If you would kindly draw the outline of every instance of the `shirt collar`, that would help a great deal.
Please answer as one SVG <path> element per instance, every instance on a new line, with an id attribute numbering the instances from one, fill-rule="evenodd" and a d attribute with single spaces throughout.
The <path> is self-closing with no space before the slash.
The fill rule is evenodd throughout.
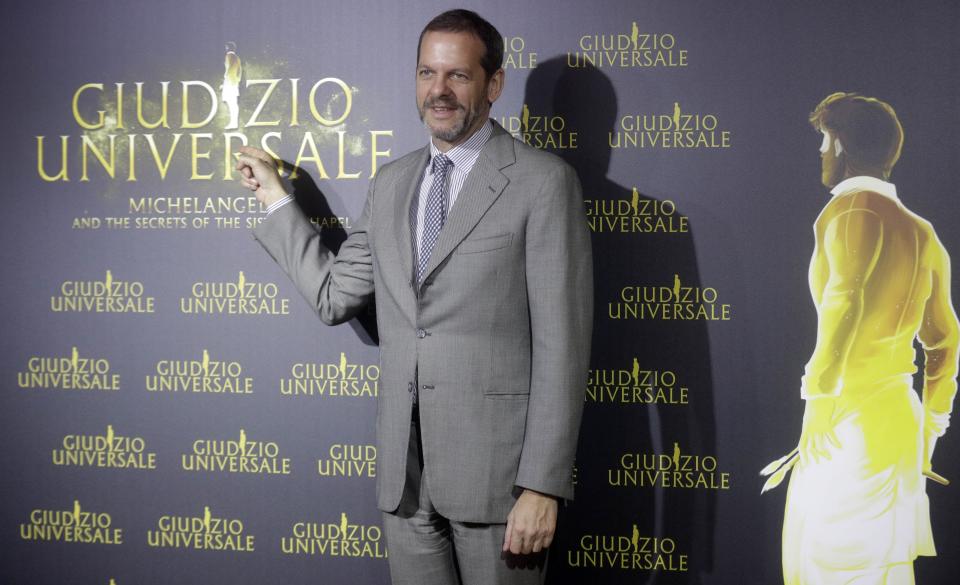
<path id="1" fill-rule="evenodd" d="M 877 178 L 868 176 L 856 176 L 844 180 L 838 184 L 830 191 L 833 196 L 839 196 L 854 191 L 869 191 L 878 193 L 896 201 L 898 200 L 895 185 Z"/>
<path id="2" fill-rule="evenodd" d="M 427 163 L 427 168 L 432 169 L 431 165 L 433 157 L 439 154 L 445 154 L 451 161 L 454 169 L 462 171 L 469 171 L 479 156 L 480 152 L 488 139 L 491 137 L 493 128 L 492 120 L 484 124 L 472 135 L 464 142 L 452 148 L 445 153 L 441 153 L 434 144 L 432 138 L 429 142 L 430 158 Z"/>

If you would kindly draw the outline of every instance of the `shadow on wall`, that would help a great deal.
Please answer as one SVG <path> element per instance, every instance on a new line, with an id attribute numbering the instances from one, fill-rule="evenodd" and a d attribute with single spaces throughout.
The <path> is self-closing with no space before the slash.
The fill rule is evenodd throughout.
<path id="1" fill-rule="evenodd" d="M 618 185 L 608 177 L 612 152 L 607 140 L 617 118 L 617 95 L 609 78 L 595 67 L 569 69 L 561 56 L 540 63 L 528 78 L 519 129 L 534 116 L 561 116 L 568 131 L 577 133 L 576 148 L 549 148 L 578 171 L 593 228 L 592 240 L 595 271 L 595 318 L 590 381 L 578 451 L 576 502 L 562 509 L 559 531 L 548 567 L 547 583 L 701 583 L 701 574 L 712 571 L 717 490 L 666 488 L 654 479 L 669 475 L 672 483 L 677 465 L 692 470 L 697 456 L 716 456 L 716 428 L 707 326 L 701 321 L 612 318 L 609 302 L 616 302 L 625 286 L 674 287 L 700 287 L 692 232 L 605 231 L 600 224 L 605 216 L 642 216 L 662 202 L 644 193 L 643 177 L 636 173 L 633 186 Z M 625 454 L 636 455 L 636 481 L 618 472 Z M 624 565 L 610 566 L 610 551 L 629 558 Z M 635 225 L 638 220 L 628 217 L 626 223 Z M 658 542 L 665 554 L 657 557 Z M 688 388 L 684 405 L 682 388 Z M 652 478 L 659 487 L 649 487 Z"/>

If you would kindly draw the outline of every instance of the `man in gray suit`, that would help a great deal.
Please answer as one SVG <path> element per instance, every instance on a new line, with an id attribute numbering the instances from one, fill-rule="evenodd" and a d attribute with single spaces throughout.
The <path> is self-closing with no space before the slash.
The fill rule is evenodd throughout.
<path id="1" fill-rule="evenodd" d="M 350 320 L 375 293 L 382 366 L 377 422 L 377 496 L 389 549 L 393 583 L 430 584 L 541 583 L 545 554 L 555 531 L 558 499 L 573 499 L 572 468 L 583 404 L 592 328 L 592 262 L 579 182 L 573 170 L 558 158 L 519 143 L 487 116 L 504 85 L 503 40 L 495 28 L 473 12 L 457 10 L 438 15 L 421 32 L 416 77 L 417 102 L 421 118 L 433 137 L 429 145 L 382 167 L 371 182 L 363 214 L 336 256 L 323 245 L 315 230 L 282 188 L 273 159 L 261 150 L 244 147 L 238 165 L 244 182 L 268 208 L 269 216 L 253 233 L 329 325 Z"/>

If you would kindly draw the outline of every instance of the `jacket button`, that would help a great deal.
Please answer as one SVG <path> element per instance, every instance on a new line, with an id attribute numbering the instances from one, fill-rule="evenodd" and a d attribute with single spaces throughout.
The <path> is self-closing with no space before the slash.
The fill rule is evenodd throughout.
<path id="1" fill-rule="evenodd" d="M 418 328 L 416 332 L 416 336 L 420 339 L 421 339 L 425 338 L 426 334 L 425 330 L 421 328 Z"/>
<path id="2" fill-rule="evenodd" d="M 408 392 L 413 392 L 414 388 L 414 386 L 413 382 L 408 382 Z"/>

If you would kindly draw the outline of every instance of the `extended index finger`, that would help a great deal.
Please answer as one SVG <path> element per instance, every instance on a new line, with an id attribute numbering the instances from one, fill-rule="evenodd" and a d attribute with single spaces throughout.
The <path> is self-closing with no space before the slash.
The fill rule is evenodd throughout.
<path id="1" fill-rule="evenodd" d="M 244 155 L 255 158 L 271 166 L 274 164 L 274 159 L 264 150 L 249 146 L 240 146 L 239 151 Z"/>
<path id="2" fill-rule="evenodd" d="M 249 154 L 238 154 L 237 159 L 238 160 L 236 168 L 239 170 L 245 166 L 254 169 L 258 168 L 263 169 L 276 169 L 270 162 Z"/>

